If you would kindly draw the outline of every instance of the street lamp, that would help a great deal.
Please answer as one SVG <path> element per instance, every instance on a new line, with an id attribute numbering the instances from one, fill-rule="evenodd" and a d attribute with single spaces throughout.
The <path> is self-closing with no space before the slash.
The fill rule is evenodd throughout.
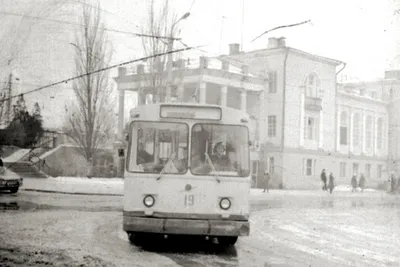
<path id="1" fill-rule="evenodd" d="M 171 28 L 171 32 L 170 37 L 168 40 L 168 49 L 167 47 L 168 55 L 167 68 L 168 74 L 167 78 L 166 97 L 165 101 L 168 102 L 170 101 L 171 97 L 172 77 L 172 54 L 174 38 L 173 37 L 173 30 L 176 25 L 181 21 L 189 17 L 190 16 L 190 12 L 186 12 L 183 16 L 174 23 L 172 24 Z"/>

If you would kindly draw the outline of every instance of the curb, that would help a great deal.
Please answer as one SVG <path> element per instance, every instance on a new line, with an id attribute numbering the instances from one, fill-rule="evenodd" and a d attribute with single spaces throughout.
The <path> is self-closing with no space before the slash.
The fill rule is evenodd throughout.
<path id="1" fill-rule="evenodd" d="M 67 192 L 52 190 L 34 189 L 26 189 L 22 188 L 19 190 L 26 191 L 36 192 L 49 193 L 67 194 L 72 195 L 83 195 L 100 196 L 123 196 L 123 194 L 118 194 L 100 193 L 94 193 L 76 192 Z"/>

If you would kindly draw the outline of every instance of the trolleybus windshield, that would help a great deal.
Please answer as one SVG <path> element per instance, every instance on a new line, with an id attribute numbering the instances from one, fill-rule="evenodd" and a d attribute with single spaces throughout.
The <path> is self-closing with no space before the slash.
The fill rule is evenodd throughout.
<path id="1" fill-rule="evenodd" d="M 190 164 L 192 173 L 196 175 L 208 175 L 231 176 L 235 176 L 244 177 L 248 176 L 250 171 L 249 160 L 248 127 L 237 125 L 227 125 L 200 123 L 197 123 L 192 127 L 191 144 L 191 164 Z"/>
<path id="2" fill-rule="evenodd" d="M 156 173 L 168 173 L 173 174 L 186 173 L 188 168 L 188 156 L 187 152 L 188 148 L 188 125 L 183 123 L 153 122 L 143 122 L 137 121 L 132 123 L 131 129 L 132 131 L 132 136 L 130 144 L 127 170 L 133 172 Z"/>

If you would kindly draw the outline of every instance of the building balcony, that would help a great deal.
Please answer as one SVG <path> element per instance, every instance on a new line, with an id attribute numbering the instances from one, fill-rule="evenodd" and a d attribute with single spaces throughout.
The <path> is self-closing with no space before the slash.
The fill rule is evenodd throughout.
<path id="1" fill-rule="evenodd" d="M 307 97 L 306 95 L 305 100 L 305 109 L 310 110 L 317 111 L 321 111 L 322 109 L 322 100 L 321 98 Z"/>

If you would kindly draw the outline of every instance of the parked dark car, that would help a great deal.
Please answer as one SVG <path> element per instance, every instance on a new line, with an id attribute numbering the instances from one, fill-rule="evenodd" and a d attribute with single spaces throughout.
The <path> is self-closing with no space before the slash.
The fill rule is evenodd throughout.
<path id="1" fill-rule="evenodd" d="M 23 178 L 21 178 L 15 173 L 3 167 L 0 167 L 0 190 L 7 190 L 11 192 L 12 193 L 16 193 L 23 184 Z"/>

